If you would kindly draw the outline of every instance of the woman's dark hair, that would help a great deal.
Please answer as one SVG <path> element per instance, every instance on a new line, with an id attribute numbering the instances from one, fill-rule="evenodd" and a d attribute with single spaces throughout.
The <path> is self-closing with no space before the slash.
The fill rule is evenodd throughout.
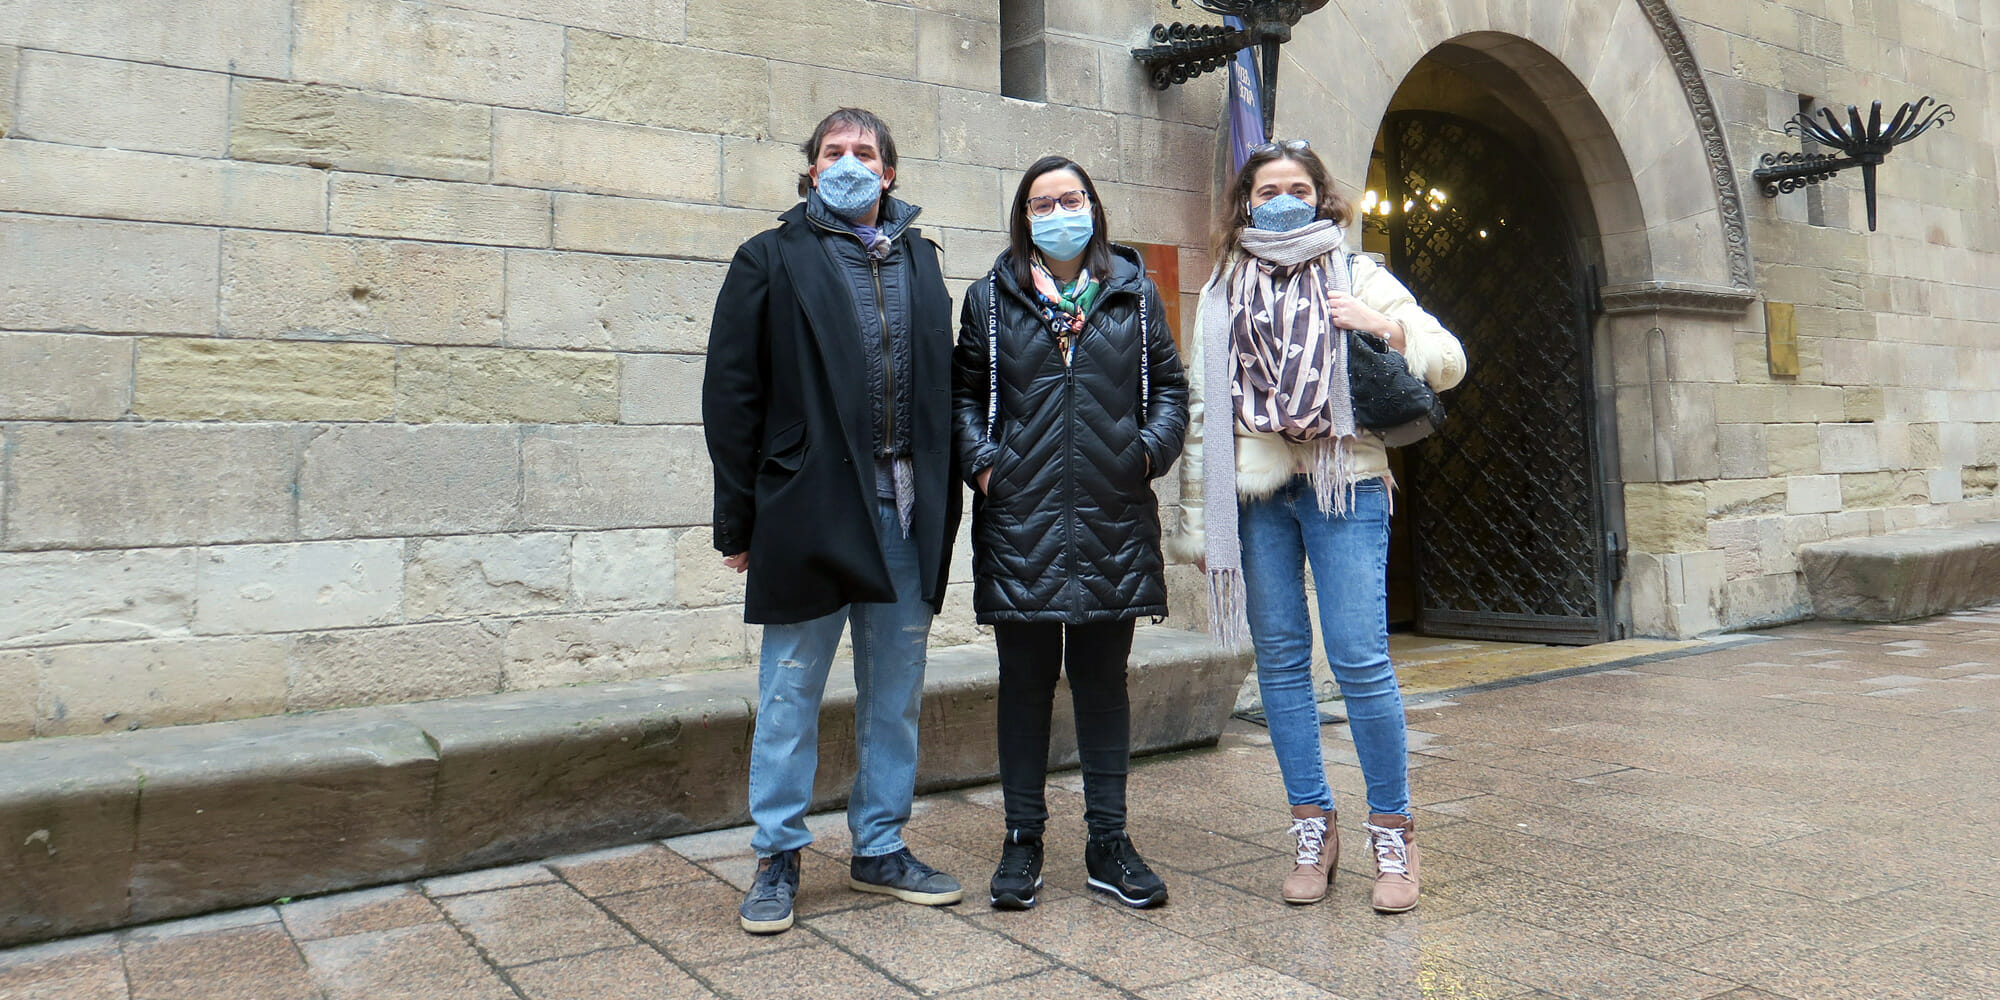
<path id="1" fill-rule="evenodd" d="M 1241 233 L 1250 221 L 1248 205 L 1258 171 L 1265 165 L 1280 160 L 1293 160 L 1304 167 L 1317 193 L 1317 219 L 1332 219 L 1336 224 L 1344 226 L 1352 219 L 1352 208 L 1349 202 L 1335 191 L 1330 173 L 1316 153 L 1309 148 L 1293 148 L 1281 142 L 1259 147 L 1246 161 L 1226 188 L 1212 233 L 1211 255 L 1216 267 L 1221 267 L 1236 246 Z"/>
<path id="2" fill-rule="evenodd" d="M 1033 242 L 1027 207 L 1030 189 L 1038 178 L 1051 172 L 1066 170 L 1076 175 L 1089 199 L 1093 221 L 1093 234 L 1083 253 L 1084 266 L 1098 279 L 1107 281 L 1114 268 L 1106 212 L 1090 177 L 1081 165 L 1061 155 L 1049 155 L 1038 160 L 1028 168 L 1019 185 L 1012 206 L 1009 227 L 1012 267 L 1018 288 L 1032 288 L 1031 265 L 1038 251 Z"/>
<path id="3" fill-rule="evenodd" d="M 897 168 L 898 160 L 895 143 L 886 122 L 867 110 L 855 108 L 840 108 L 830 114 L 819 123 L 809 138 L 801 145 L 809 170 L 818 158 L 821 146 L 827 133 L 840 126 L 848 126 L 873 135 L 884 167 L 891 172 Z M 812 187 L 811 173 L 800 173 L 798 181 L 798 193 L 803 197 L 808 195 Z M 894 192 L 897 182 L 892 177 L 883 194 Z"/>

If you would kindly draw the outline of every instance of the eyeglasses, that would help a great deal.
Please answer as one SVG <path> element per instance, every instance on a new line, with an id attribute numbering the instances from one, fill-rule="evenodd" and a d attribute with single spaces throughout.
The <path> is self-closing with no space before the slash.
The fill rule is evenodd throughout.
<path id="1" fill-rule="evenodd" d="M 1248 150 L 1251 155 L 1260 155 L 1279 151 L 1300 152 L 1310 148 L 1309 142 L 1304 139 L 1290 139 L 1263 143 Z"/>
<path id="2" fill-rule="evenodd" d="M 1088 194 L 1083 190 L 1074 189 L 1052 197 L 1044 196 L 1027 199 L 1027 208 L 1030 216 L 1039 218 L 1049 216 L 1060 206 L 1063 210 L 1073 212 L 1081 210 L 1089 204 Z"/>

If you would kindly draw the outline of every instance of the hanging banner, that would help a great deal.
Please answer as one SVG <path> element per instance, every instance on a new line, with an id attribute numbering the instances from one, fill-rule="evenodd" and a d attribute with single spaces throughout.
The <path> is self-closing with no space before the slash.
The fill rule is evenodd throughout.
<path id="1" fill-rule="evenodd" d="M 1230 63 L 1228 104 L 1234 169 L 1239 170 L 1250 155 L 1250 150 L 1268 141 L 1263 129 L 1260 90 L 1260 76 L 1253 47 L 1245 47 L 1237 52 Z M 1244 23 L 1236 16 L 1227 16 L 1224 23 L 1233 29 L 1241 29 Z"/>

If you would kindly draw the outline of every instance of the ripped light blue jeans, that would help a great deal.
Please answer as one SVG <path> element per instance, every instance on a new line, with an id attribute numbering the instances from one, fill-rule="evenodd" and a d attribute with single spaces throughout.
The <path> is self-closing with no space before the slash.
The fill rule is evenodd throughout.
<path id="1" fill-rule="evenodd" d="M 898 599 L 892 603 L 855 603 L 813 621 L 764 627 L 759 672 L 759 703 L 751 749 L 748 804 L 756 829 L 751 843 L 760 857 L 804 847 L 813 840 L 803 821 L 812 801 L 818 760 L 820 703 L 843 628 L 851 625 L 854 669 L 857 688 L 855 730 L 857 770 L 850 794 L 847 816 L 856 856 L 877 856 L 903 849 L 902 828 L 910 817 L 917 764 L 918 725 L 932 609 L 921 595 L 921 575 L 915 543 L 901 535 L 894 500 L 879 501 L 876 528 Z"/>
<path id="2" fill-rule="evenodd" d="M 1333 675 L 1341 690 L 1372 813 L 1409 815 L 1406 716 L 1397 678 L 1388 653 L 1386 582 L 1389 517 L 1386 482 L 1378 478 L 1357 483 L 1353 504 L 1345 516 L 1321 514 L 1308 478 L 1299 475 L 1270 498 L 1239 504 L 1239 528 L 1248 617 L 1266 718 L 1290 804 L 1335 808 L 1325 771 L 1315 688 L 1310 669 L 1313 639 L 1304 580 L 1304 563 L 1311 561 L 1323 637 Z"/>

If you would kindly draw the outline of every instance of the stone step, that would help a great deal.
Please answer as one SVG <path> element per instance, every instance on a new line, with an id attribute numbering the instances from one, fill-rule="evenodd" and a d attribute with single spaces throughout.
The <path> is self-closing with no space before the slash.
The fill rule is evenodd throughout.
<path id="1" fill-rule="evenodd" d="M 757 692 L 755 671 L 741 670 L 103 735 L 0 744 L 0 946 L 338 890 L 400 881 L 745 824 L 750 737 Z M 1250 666 L 1249 654 L 1222 653 L 1202 635 L 1160 627 L 1138 629 L 1129 672 L 1134 753 L 1146 754 L 1214 744 Z M 996 778 L 997 668 L 990 645 L 968 645 L 931 651 L 922 708 L 919 791 L 987 782 Z M 816 810 L 841 807 L 854 772 L 852 671 L 837 663 L 823 705 Z M 1051 764 L 1075 764 L 1074 729 L 1066 692 L 1057 692 Z"/>
<path id="2" fill-rule="evenodd" d="M 1944 527 L 1917 529 L 1816 543 L 1802 547 L 1799 558 L 1817 618 L 1862 621 L 1905 621 L 2000 602 L 2000 520 Z"/>

